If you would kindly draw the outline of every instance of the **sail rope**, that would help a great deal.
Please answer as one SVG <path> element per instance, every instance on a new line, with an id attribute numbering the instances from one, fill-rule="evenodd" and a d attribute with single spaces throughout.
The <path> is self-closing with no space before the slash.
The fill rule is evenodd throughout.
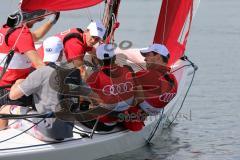
<path id="1" fill-rule="evenodd" d="M 120 0 L 108 0 L 106 1 L 105 2 L 105 9 L 103 18 L 103 22 L 106 28 L 106 32 L 104 36 L 105 43 L 113 43 L 114 41 L 114 36 L 115 30 L 119 27 L 120 23 L 118 21 L 117 23 L 117 18 L 119 6 L 120 4 Z"/>
<path id="2" fill-rule="evenodd" d="M 3 95 L 1 95 L 0 99 L 2 99 L 9 95 L 10 92 L 7 93 Z"/>
<path id="3" fill-rule="evenodd" d="M 12 48 L 12 50 L 15 50 L 16 45 L 23 31 L 26 26 L 26 24 L 23 24 L 22 28 L 14 44 Z"/>
<path id="4" fill-rule="evenodd" d="M 14 51 L 20 37 L 21 36 L 26 24 L 24 24 L 16 40 L 17 41 L 15 41 L 13 46 L 9 52 L 6 57 L 3 57 L 5 58 L 1 61 L 0 66 L 5 60 L 5 63 L 4 63 L 2 71 L 0 73 L 0 80 L 1 80 L 7 70 L 8 67 L 10 63 L 12 58 L 13 58 L 14 54 Z"/>
<path id="5" fill-rule="evenodd" d="M 86 7 L 85 12 L 90 22 L 93 21 L 93 17 L 88 7 L 87 9 Z"/>
<path id="6" fill-rule="evenodd" d="M 47 112 L 49 113 L 37 114 L 0 114 L 0 119 L 17 119 L 32 118 L 53 118 L 55 117 L 54 112 Z"/>
<path id="7" fill-rule="evenodd" d="M 164 26 L 163 33 L 162 44 L 164 44 L 165 35 L 166 29 L 166 24 L 168 11 L 168 0 L 166 2 L 166 12 L 164 16 L 165 16 L 164 19 Z"/>

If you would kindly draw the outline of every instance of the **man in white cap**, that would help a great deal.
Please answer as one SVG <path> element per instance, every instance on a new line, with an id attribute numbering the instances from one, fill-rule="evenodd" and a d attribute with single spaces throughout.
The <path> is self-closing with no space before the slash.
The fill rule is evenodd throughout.
<path id="1" fill-rule="evenodd" d="M 98 60 L 101 67 L 100 67 L 99 71 L 95 71 L 87 80 L 88 84 L 91 88 L 99 97 L 102 101 L 102 105 L 110 110 L 118 113 L 131 112 L 133 111 L 132 106 L 134 102 L 134 91 L 133 70 L 126 66 L 121 67 L 115 64 L 116 56 L 114 50 L 113 44 L 103 44 L 98 46 L 96 52 L 96 56 Z M 118 123 L 118 118 L 107 115 L 99 118 L 99 124 L 97 130 L 110 130 Z M 129 129 L 135 131 L 140 130 L 143 126 L 142 122 L 130 122 L 122 124 Z"/>
<path id="2" fill-rule="evenodd" d="M 68 62 L 73 62 L 73 63 L 75 67 L 79 67 L 83 65 L 83 58 L 86 52 L 93 53 L 95 53 L 95 49 L 93 46 L 100 41 L 103 37 L 105 33 L 106 29 L 102 23 L 101 21 L 92 21 L 88 26 L 86 30 L 84 32 L 83 30 L 79 28 L 75 28 L 69 29 L 54 36 L 58 36 L 61 40 L 64 46 L 64 54 L 67 61 Z M 38 51 L 38 52 L 43 59 L 44 54 L 43 49 L 41 46 Z"/>
<path id="3" fill-rule="evenodd" d="M 138 103 L 139 101 L 139 107 L 149 115 L 154 115 L 159 114 L 166 105 L 173 99 L 177 92 L 177 83 L 176 79 L 174 75 L 170 73 L 170 69 L 167 65 L 170 55 L 168 50 L 165 45 L 159 44 L 153 44 L 148 47 L 140 50 L 140 52 L 145 58 L 146 66 L 147 70 L 143 70 L 136 73 L 136 81 L 137 85 L 141 87 L 141 89 L 139 92 Z"/>
<path id="4" fill-rule="evenodd" d="M 50 62 L 58 62 L 62 60 L 63 52 L 63 44 L 60 38 L 55 36 L 51 36 L 53 37 L 50 37 L 43 41 L 43 47 L 44 53 L 43 62 L 47 63 Z"/>
<path id="5" fill-rule="evenodd" d="M 63 45 L 61 39 L 57 37 L 48 37 L 43 43 L 44 52 L 45 52 L 43 60 L 47 65 L 40 68 L 34 71 L 25 79 L 17 80 L 15 84 L 11 88 L 9 96 L 10 100 L 15 100 L 20 98 L 25 95 L 26 96 L 33 95 L 36 111 L 34 111 L 27 107 L 18 106 L 14 105 L 6 105 L 1 108 L 0 114 L 31 114 L 33 113 L 38 114 L 42 114 L 50 112 L 54 112 L 58 110 L 57 106 L 60 102 L 58 98 L 58 92 L 52 88 L 51 84 L 58 83 L 56 78 L 50 78 L 57 73 L 56 72 L 54 67 L 54 63 L 61 60 L 61 54 L 63 49 Z M 41 119 L 37 118 L 30 118 L 30 121 L 22 119 L 17 121 L 14 125 L 11 125 L 11 127 L 21 130 L 25 130 L 31 127 L 34 123 L 38 124 L 28 131 L 29 134 L 41 140 L 45 141 L 49 141 L 62 140 L 62 139 L 72 137 L 72 132 L 73 124 L 69 122 L 65 122 L 58 119 L 52 118 L 48 118 L 43 121 L 39 123 Z M 6 129 L 8 122 L 7 120 L 0 119 L 0 129 Z"/>

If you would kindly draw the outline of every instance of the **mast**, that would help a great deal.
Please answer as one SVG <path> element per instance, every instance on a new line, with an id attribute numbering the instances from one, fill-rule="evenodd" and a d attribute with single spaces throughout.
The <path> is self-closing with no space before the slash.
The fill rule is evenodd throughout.
<path id="1" fill-rule="evenodd" d="M 111 43 L 109 42 L 114 41 L 114 33 L 115 31 L 119 26 L 120 25 L 118 21 L 117 22 L 118 12 L 121 0 L 105 0 L 105 9 L 103 18 L 103 22 L 106 28 L 106 32 L 104 37 L 104 41 L 105 39 L 106 43 Z"/>

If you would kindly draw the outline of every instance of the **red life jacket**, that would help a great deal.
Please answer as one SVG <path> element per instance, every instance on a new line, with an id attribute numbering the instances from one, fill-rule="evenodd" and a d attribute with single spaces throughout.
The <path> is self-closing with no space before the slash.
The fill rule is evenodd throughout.
<path id="1" fill-rule="evenodd" d="M 31 70 L 31 62 L 28 58 L 24 53 L 20 53 L 20 51 L 23 47 L 25 51 L 26 49 L 35 50 L 33 43 L 33 39 L 32 41 L 32 45 L 30 46 L 24 46 L 24 42 L 19 42 L 23 45 L 22 48 L 15 48 L 14 53 L 14 55 L 10 62 L 7 70 L 0 81 L 0 86 L 2 86 L 12 84 L 18 79 L 24 79 L 27 77 Z M 5 63 L 6 57 L 9 53 L 13 46 L 14 45 L 9 43 L 10 35 L 12 40 L 14 38 L 11 36 L 14 36 L 15 41 L 16 41 L 22 29 L 23 28 L 17 28 L 13 30 L 6 26 L 3 26 L 0 30 L 0 70 L 1 72 Z M 26 35 L 31 38 L 31 33 L 27 27 L 24 27 L 21 36 L 21 38 L 25 36 Z"/>
<path id="2" fill-rule="evenodd" d="M 65 45 L 65 43 L 69 40 L 73 38 L 74 38 L 78 39 L 79 43 L 84 49 L 85 53 L 87 51 L 91 51 L 92 49 L 92 47 L 87 47 L 84 41 L 83 32 L 83 30 L 79 28 L 71 28 L 73 29 L 69 29 L 65 31 L 55 35 L 55 36 L 60 38 L 62 40 L 64 47 Z M 38 53 L 43 60 L 44 55 L 43 46 L 40 46 L 39 50 L 38 48 Z M 70 59 L 67 59 L 67 61 L 70 61 Z"/>
<path id="3" fill-rule="evenodd" d="M 128 68 L 124 67 L 116 66 L 111 68 L 108 66 L 106 67 L 102 67 L 99 71 L 95 72 L 88 78 L 87 82 L 94 92 L 98 94 L 99 97 L 103 100 L 104 106 L 111 108 L 113 111 L 122 112 L 128 110 L 133 103 L 134 98 L 133 87 L 134 89 L 134 84 L 132 75 L 132 71 L 131 73 Z M 109 123 L 113 122 L 117 120 L 116 118 L 112 118 L 109 116 L 103 116 L 100 120 L 100 121 L 105 123 Z M 110 68 L 110 75 L 107 75 L 109 70 Z"/>
<path id="4" fill-rule="evenodd" d="M 144 97 L 144 102 L 140 103 L 139 106 L 146 112 L 150 115 L 154 115 L 158 114 L 161 110 L 163 108 L 174 98 L 177 92 L 177 86 L 178 88 L 176 77 L 172 74 L 168 74 L 168 72 L 164 72 L 160 71 L 164 68 L 159 68 L 159 70 L 149 70 L 141 71 L 137 73 L 137 79 L 138 85 L 141 85 L 143 89 Z M 169 70 L 170 72 L 170 69 L 166 69 Z"/>

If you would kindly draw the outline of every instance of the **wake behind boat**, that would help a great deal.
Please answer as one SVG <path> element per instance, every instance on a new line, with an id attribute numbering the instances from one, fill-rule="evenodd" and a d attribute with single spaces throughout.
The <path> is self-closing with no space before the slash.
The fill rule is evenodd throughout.
<path id="1" fill-rule="evenodd" d="M 171 55 L 170 63 L 171 71 L 175 76 L 178 82 L 178 91 L 176 95 L 168 104 L 164 109 L 162 113 L 156 116 L 148 116 L 144 123 L 145 123 L 145 127 L 140 131 L 134 132 L 117 127 L 113 131 L 107 132 L 99 132 L 91 130 L 80 123 L 76 123 L 74 127 L 74 134 L 73 138 L 66 139 L 62 141 L 49 143 L 41 141 L 21 131 L 13 129 L 4 130 L 0 132 L 0 160 L 20 160 L 41 159 L 54 159 L 63 160 L 67 159 L 71 160 L 82 159 L 86 160 L 95 159 L 132 150 L 140 147 L 152 141 L 157 135 L 161 134 L 162 129 L 167 126 L 169 121 L 172 122 L 172 115 L 176 116 L 181 108 L 186 95 L 192 82 L 192 78 L 194 77 L 196 66 L 184 56 L 185 47 L 186 45 L 193 16 L 199 3 L 199 0 L 163 0 L 154 39 L 154 43 L 164 43 L 169 48 Z M 51 0 L 49 3 L 41 3 L 44 1 L 28 0 L 23 0 L 22 7 L 23 11 L 25 11 L 43 16 L 51 14 L 51 11 L 57 11 L 78 9 L 95 5 L 102 2 L 101 0 L 94 0 L 90 1 L 82 0 L 61 0 L 53 5 Z M 121 65 L 130 62 L 135 72 L 139 70 L 139 63 L 144 64 L 143 58 L 138 49 L 129 49 L 125 50 L 117 49 L 117 63 Z M 110 42 L 116 28 L 113 27 L 116 21 L 116 14 L 117 16 L 120 2 L 119 0 L 110 0 L 105 2 L 109 8 L 113 2 L 119 2 L 117 6 L 108 10 L 111 12 L 105 12 L 106 16 L 105 20 L 108 27 L 108 36 L 106 36 Z M 34 19 L 34 16 L 26 16 L 26 12 L 22 15 L 22 19 L 15 24 L 16 26 L 29 20 Z M 34 11 L 41 9 L 47 11 L 39 13 Z M 125 54 L 125 57 L 120 56 Z"/>

